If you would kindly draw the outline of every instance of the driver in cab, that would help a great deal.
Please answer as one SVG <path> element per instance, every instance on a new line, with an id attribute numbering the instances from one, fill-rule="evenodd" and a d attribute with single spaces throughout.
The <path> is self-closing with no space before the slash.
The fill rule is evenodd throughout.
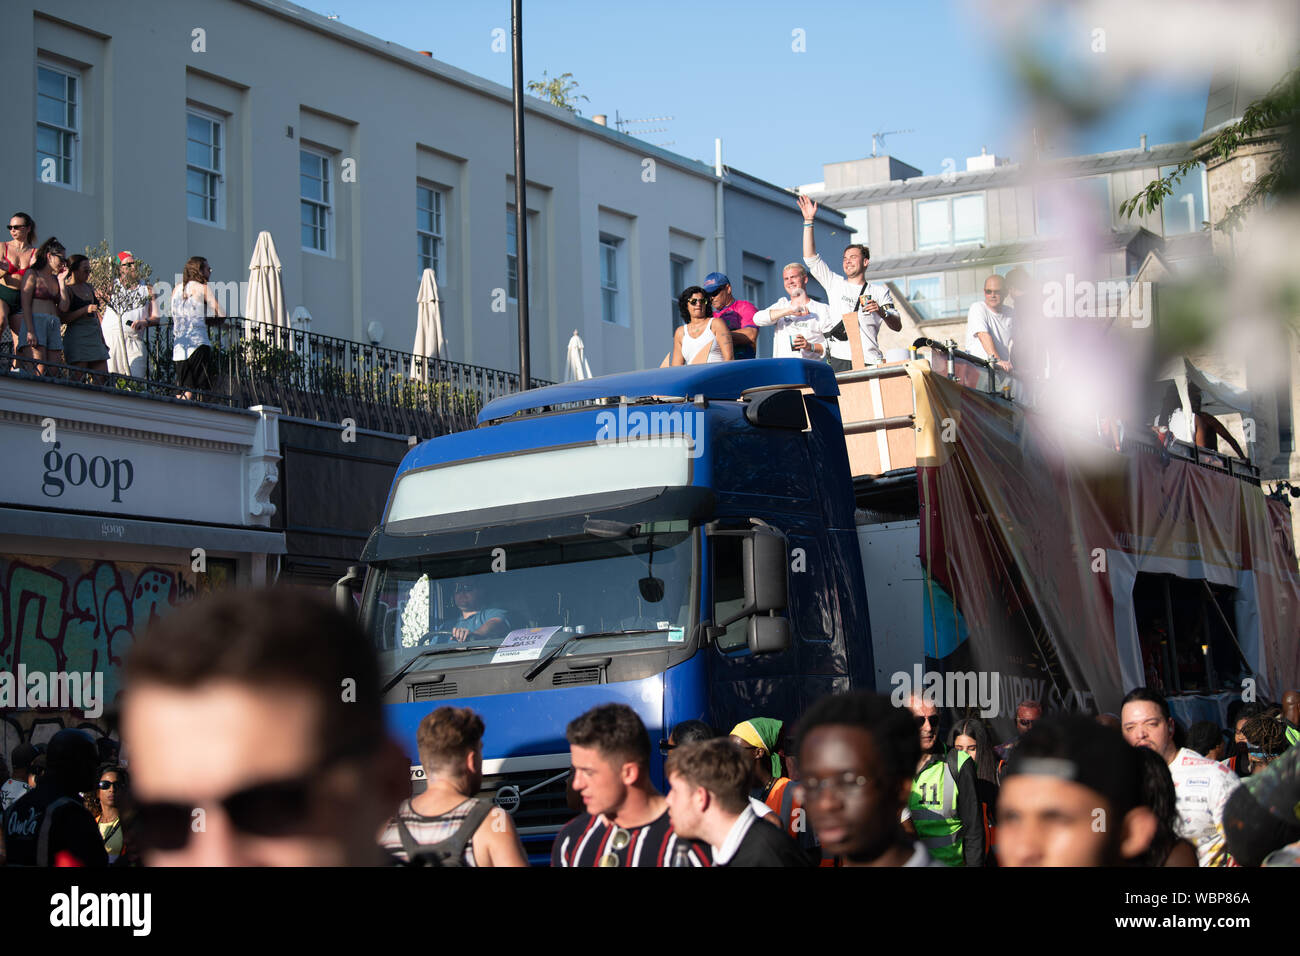
<path id="1" fill-rule="evenodd" d="M 452 640 L 463 643 L 470 638 L 492 638 L 503 637 L 511 630 L 504 609 L 491 607 L 483 607 L 482 587 L 475 580 L 460 580 L 454 585 L 454 600 L 461 617 L 459 624 L 451 629 Z"/>

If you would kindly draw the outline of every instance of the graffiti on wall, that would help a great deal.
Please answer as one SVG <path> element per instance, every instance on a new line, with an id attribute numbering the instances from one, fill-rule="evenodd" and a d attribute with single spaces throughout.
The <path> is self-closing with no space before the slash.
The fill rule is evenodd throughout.
<path id="1" fill-rule="evenodd" d="M 133 640 L 153 622 L 196 594 L 227 583 L 234 563 L 209 559 L 207 573 L 194 573 L 189 567 L 91 559 L 0 555 L 0 671 L 15 675 L 22 664 L 27 674 L 69 672 L 103 675 L 103 694 L 110 712 L 120 690 L 121 666 Z M 41 743 L 63 727 L 75 727 L 105 735 L 109 729 L 103 716 L 91 721 L 77 711 L 40 709 L 0 711 L 0 754 L 8 754 L 19 741 Z"/>

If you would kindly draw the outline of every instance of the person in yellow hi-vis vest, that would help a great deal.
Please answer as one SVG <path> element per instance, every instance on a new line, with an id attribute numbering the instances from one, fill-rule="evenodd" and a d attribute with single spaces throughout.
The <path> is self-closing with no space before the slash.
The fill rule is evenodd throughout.
<path id="1" fill-rule="evenodd" d="M 1289 746 L 1295 746 L 1300 743 L 1300 690 L 1288 690 L 1282 696 L 1282 714 L 1286 739 Z"/>
<path id="2" fill-rule="evenodd" d="M 984 833 L 977 789 L 975 762 L 965 753 L 945 747 L 940 741 L 938 707 L 913 695 L 908 704 L 917 721 L 922 753 L 913 782 L 907 809 L 917 836 L 931 856 L 950 866 L 983 866 L 985 859 Z"/>

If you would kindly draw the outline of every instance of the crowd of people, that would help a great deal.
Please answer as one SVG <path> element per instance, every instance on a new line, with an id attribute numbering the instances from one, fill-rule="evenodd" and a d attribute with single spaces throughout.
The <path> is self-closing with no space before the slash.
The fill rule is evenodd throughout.
<path id="1" fill-rule="evenodd" d="M 598 705 L 568 722 L 567 798 L 573 817 L 554 835 L 553 866 L 1267 866 L 1300 864 L 1300 691 L 1286 691 L 1280 709 L 1249 702 L 1233 708 L 1229 734 L 1203 721 L 1182 732 L 1162 695 L 1141 687 L 1125 696 L 1119 715 L 1048 714 L 1033 700 L 1018 705 L 1013 738 L 998 746 L 984 721 L 968 716 L 950 725 L 934 701 L 913 697 L 905 707 L 873 692 L 822 696 L 794 721 L 753 715 L 721 733 L 698 718 L 678 723 L 662 742 L 664 792 L 655 785 L 650 734 L 636 711 L 621 702 Z M 43 750 L 20 745 L 0 794 L 4 860 L 10 865 L 343 865 L 526 866 L 529 858 L 510 814 L 483 793 L 485 722 L 473 709 L 445 705 L 424 716 L 415 735 L 426 787 L 413 795 L 408 760 L 386 732 L 376 657 L 357 625 L 305 592 L 263 591 L 209 595 L 159 621 L 134 645 L 127 662 L 121 716 L 122 754 L 107 754 L 80 730 L 60 730 Z"/>
<path id="2" fill-rule="evenodd" d="M 817 253 L 813 228 L 817 204 L 803 195 L 798 200 L 803 217 L 803 261 L 786 264 L 781 272 L 785 295 L 764 309 L 734 296 L 729 278 L 720 272 L 709 273 L 702 286 L 690 286 L 679 294 L 678 307 L 683 324 L 675 330 L 673 348 L 661 366 L 712 363 L 755 358 L 759 327 L 774 326 L 773 358 L 795 357 L 826 362 L 838 372 L 852 368 L 855 348 L 860 348 L 859 363 L 878 364 L 885 360 L 876 340 L 882 324 L 898 332 L 902 322 L 888 287 L 865 279 L 870 255 L 867 245 L 853 244 L 845 248 L 841 273 L 835 273 Z M 818 280 L 829 296 L 831 305 L 810 298 L 806 289 L 810 277 Z M 857 323 L 859 340 L 853 343 L 845 320 Z"/>
<path id="3" fill-rule="evenodd" d="M 46 376 L 103 384 L 110 370 L 140 378 L 147 377 L 145 333 L 160 324 L 169 305 L 173 335 L 173 358 L 177 374 L 178 397 L 190 399 L 211 388 L 209 327 L 224 321 L 226 316 L 209 284 L 211 270 L 204 257 L 190 257 L 170 301 L 160 305 L 155 287 L 141 281 L 136 257 L 127 249 L 116 254 L 118 271 L 110 289 L 91 285 L 92 262 L 86 255 L 68 255 L 65 246 L 54 236 L 39 242 L 35 220 L 24 211 L 9 216 L 9 239 L 0 245 L 0 341 L 7 335 L 12 345 L 11 368 Z"/>
<path id="4" fill-rule="evenodd" d="M 766 308 L 735 298 L 728 276 L 716 272 L 708 275 L 702 286 L 691 286 L 680 293 L 677 306 L 683 323 L 675 332 L 672 352 L 664 359 L 663 366 L 722 362 L 754 357 L 759 327 L 774 326 L 773 358 L 795 357 L 826 362 L 837 372 L 852 369 L 855 351 L 859 365 L 876 365 L 886 361 L 878 340 L 882 326 L 901 332 L 902 321 L 889 286 L 866 279 L 871 256 L 867 245 L 854 243 L 844 249 L 841 272 L 834 272 L 817 252 L 814 231 L 818 203 L 803 195 L 796 198 L 803 217 L 802 261 L 785 264 L 781 277 L 786 294 Z M 984 282 L 984 301 L 974 303 L 968 311 L 964 350 L 1008 373 L 1012 371 L 1013 296 L 1027 297 L 1031 285 L 1025 269 L 1012 269 L 1005 277 L 993 273 Z M 811 299 L 806 289 L 810 278 L 815 278 L 826 292 L 830 304 Z M 845 322 L 857 324 L 858 339 L 854 343 Z"/>
<path id="5" fill-rule="evenodd" d="M 828 363 L 836 373 L 886 362 L 878 340 L 882 326 L 900 332 L 903 323 L 889 286 L 866 278 L 871 253 L 866 245 L 854 243 L 844 249 L 841 272 L 834 272 L 816 250 L 814 227 L 818 204 L 802 194 L 796 198 L 803 217 L 803 259 L 783 266 L 782 280 L 786 295 L 765 308 L 734 296 L 728 276 L 715 272 L 679 293 L 678 308 L 682 324 L 675 330 L 673 345 L 660 367 L 724 362 L 755 357 L 759 328 L 774 326 L 772 358 L 801 358 Z M 1043 323 L 1023 321 L 1030 316 L 1042 318 L 1034 281 L 1027 270 L 1017 266 L 1002 274 L 993 272 L 983 280 L 982 297 L 968 308 L 961 350 L 978 361 L 989 363 L 1003 375 L 1017 400 L 1031 405 L 1052 369 Z M 1201 408 L 1201 391 L 1193 383 L 1188 390 L 1191 411 L 1184 416 L 1178 393 L 1171 387 L 1151 425 L 1156 439 L 1164 447 L 1175 438 L 1218 453 L 1221 439 L 1239 459 L 1248 456 L 1224 425 Z M 1125 436 L 1121 415 L 1097 415 L 1097 435 L 1119 449 Z M 972 387 L 979 382 L 980 368 L 959 360 L 954 371 L 957 378 Z M 828 304 L 811 298 L 806 290 L 810 278 L 815 278 L 826 292 Z M 856 323 L 858 334 L 855 342 L 850 327 Z"/>

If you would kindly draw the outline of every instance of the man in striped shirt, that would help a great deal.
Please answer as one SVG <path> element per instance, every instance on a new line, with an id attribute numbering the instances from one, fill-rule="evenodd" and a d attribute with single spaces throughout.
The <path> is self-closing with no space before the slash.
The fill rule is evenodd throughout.
<path id="1" fill-rule="evenodd" d="M 651 751 L 649 734 L 637 714 L 624 704 L 599 705 L 570 722 L 566 729 L 573 769 L 573 789 L 582 800 L 585 811 L 565 826 L 557 836 L 552 851 L 552 865 L 559 867 L 612 866 L 616 867 L 709 866 L 708 854 L 697 844 L 678 837 L 673 830 L 665 799 L 651 784 L 649 769 Z"/>

